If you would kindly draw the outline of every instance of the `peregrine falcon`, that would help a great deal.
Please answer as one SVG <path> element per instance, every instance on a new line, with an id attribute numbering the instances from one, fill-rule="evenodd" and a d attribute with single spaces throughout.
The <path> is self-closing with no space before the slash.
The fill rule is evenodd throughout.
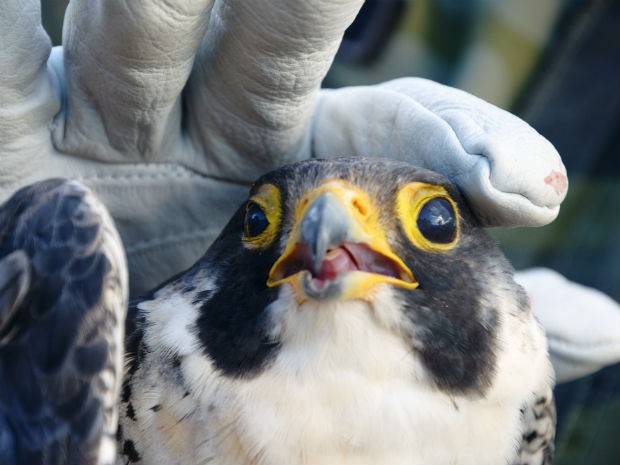
<path id="1" fill-rule="evenodd" d="M 21 189 L 0 208 L 0 465 L 110 465 L 116 462 L 116 435 L 118 419 L 118 399 L 122 375 L 124 324 L 127 305 L 127 269 L 121 241 L 107 212 L 90 191 L 77 182 L 55 179 L 41 182 Z"/>
<path id="2" fill-rule="evenodd" d="M 267 173 L 254 184 L 248 197 L 207 252 L 194 266 L 130 305 L 128 313 L 125 374 L 120 399 L 120 424 L 118 432 L 120 463 L 157 465 L 238 464 L 313 465 L 550 464 L 554 437 L 553 377 L 542 329 L 531 313 L 525 291 L 515 283 L 511 266 L 476 220 L 459 191 L 442 176 L 396 161 L 359 158 L 305 161 Z"/>

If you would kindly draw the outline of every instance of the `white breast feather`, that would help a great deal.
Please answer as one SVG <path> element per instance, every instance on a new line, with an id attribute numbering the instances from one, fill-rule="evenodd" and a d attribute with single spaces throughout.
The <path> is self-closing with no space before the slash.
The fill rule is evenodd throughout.
<path id="1" fill-rule="evenodd" d="M 184 354 L 182 369 L 191 392 L 190 399 L 178 400 L 179 393 L 158 391 L 158 402 L 166 397 L 165 414 L 183 420 L 181 427 L 170 421 L 170 432 L 159 428 L 163 435 L 173 435 L 175 427 L 183 431 L 182 447 L 175 448 L 183 457 L 161 456 L 165 438 L 153 437 L 152 458 L 145 464 L 202 463 L 226 465 L 240 463 L 290 465 L 300 464 L 407 465 L 424 464 L 495 465 L 503 463 L 513 455 L 520 435 L 519 409 L 532 393 L 551 382 L 551 372 L 542 331 L 534 318 L 516 308 L 500 309 L 499 351 L 496 377 L 485 399 L 449 396 L 432 387 L 423 368 L 397 331 L 400 326 L 408 324 L 398 311 L 393 310 L 394 295 L 386 286 L 378 292 L 374 311 L 362 301 L 318 305 L 310 302 L 291 312 L 295 299 L 286 285 L 270 310 L 274 324 L 273 336 L 282 339 L 282 347 L 275 360 L 259 375 L 250 379 L 233 379 L 220 376 L 206 356 L 194 349 L 198 344 L 192 324 L 197 316 L 189 302 L 177 301 L 173 311 L 155 317 L 160 328 L 151 334 Z"/>

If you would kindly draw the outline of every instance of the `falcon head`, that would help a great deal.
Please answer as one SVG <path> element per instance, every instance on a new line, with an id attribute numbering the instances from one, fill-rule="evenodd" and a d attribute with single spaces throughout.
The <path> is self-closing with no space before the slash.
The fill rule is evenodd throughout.
<path id="1" fill-rule="evenodd" d="M 512 269 L 489 236 L 481 228 L 457 189 L 441 175 L 403 163 L 382 159 L 309 160 L 278 169 L 258 179 L 246 200 L 202 259 L 173 285 L 192 295 L 194 304 L 200 308 L 196 327 L 202 349 L 219 370 L 230 377 L 249 377 L 257 375 L 276 359 L 296 347 L 329 347 L 329 340 L 340 337 L 344 341 L 335 352 L 362 353 L 375 333 L 396 341 L 414 361 L 425 381 L 444 391 L 459 394 L 475 392 L 482 395 L 491 384 L 496 367 L 499 321 L 502 312 L 527 310 L 526 295 L 512 279 Z M 198 282 L 210 282 L 196 291 Z M 343 334 L 357 334 L 347 340 Z"/>

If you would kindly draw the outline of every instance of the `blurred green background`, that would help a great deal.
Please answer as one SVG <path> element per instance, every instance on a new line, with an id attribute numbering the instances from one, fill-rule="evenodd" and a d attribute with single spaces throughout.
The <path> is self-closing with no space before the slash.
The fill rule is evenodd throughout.
<path id="1" fill-rule="evenodd" d="M 522 117 L 554 144 L 562 156 L 569 175 L 570 188 L 558 219 L 549 226 L 533 229 L 495 230 L 491 231 L 516 268 L 547 266 L 560 272 L 570 279 L 603 291 L 618 301 L 620 297 L 620 1 L 610 0 L 367 0 L 359 16 L 346 33 L 336 60 L 324 82 L 325 87 L 371 84 L 403 76 L 422 76 L 466 90 Z M 556 387 L 559 429 L 555 464 L 563 465 L 620 465 L 620 365 L 615 365 L 586 378 Z M 60 44 L 62 21 L 67 0 L 42 0 L 42 20 L 54 44 Z"/>

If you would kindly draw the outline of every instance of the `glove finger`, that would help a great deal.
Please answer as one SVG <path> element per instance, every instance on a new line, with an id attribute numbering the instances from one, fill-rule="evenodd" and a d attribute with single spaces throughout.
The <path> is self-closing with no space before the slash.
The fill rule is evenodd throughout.
<path id="1" fill-rule="evenodd" d="M 317 107 L 312 138 L 315 157 L 330 157 L 348 154 L 374 156 L 380 155 L 405 160 L 444 174 L 461 188 L 481 222 L 487 226 L 537 226 L 547 224 L 557 216 L 560 204 L 566 195 L 567 181 L 565 169 L 555 148 L 531 127 L 515 116 L 465 92 L 422 79 L 407 78 L 389 82 L 380 86 L 351 88 L 324 92 Z"/>
<path id="2" fill-rule="evenodd" d="M 309 155 L 307 135 L 316 94 L 336 52 L 345 30 L 353 20 L 363 2 L 359 0 L 314 0 L 298 1 L 276 0 L 232 0 L 217 3 L 213 13 L 212 26 L 207 32 L 188 86 L 186 100 L 189 110 L 188 129 L 193 139 L 198 141 L 207 155 L 196 161 L 201 171 L 231 179 L 251 181 L 259 173 Z"/>
<path id="3" fill-rule="evenodd" d="M 515 278 L 526 290 L 530 298 L 533 311 L 545 329 L 548 341 L 550 356 L 555 369 L 558 382 L 567 382 L 594 372 L 606 366 L 620 362 L 620 307 L 616 301 L 599 291 L 568 280 L 560 274 L 552 270 L 543 268 L 533 268 L 516 273 Z"/>
<path id="4" fill-rule="evenodd" d="M 6 185 L 21 177 L 28 163 L 23 159 L 24 153 L 51 147 L 48 127 L 60 106 L 54 74 L 45 66 L 51 49 L 51 43 L 40 22 L 40 0 L 5 0 L 0 9 L 0 35 L 2 42 L 0 52 L 0 185 Z"/>
<path id="5" fill-rule="evenodd" d="M 180 95 L 192 67 L 196 51 L 205 33 L 213 0 L 183 0 L 172 2 L 161 0 L 72 0 L 68 6 L 63 34 L 64 58 L 67 85 L 66 120 L 55 129 L 54 143 L 63 152 L 104 161 L 159 161 L 183 154 L 181 131 L 181 110 Z"/>

